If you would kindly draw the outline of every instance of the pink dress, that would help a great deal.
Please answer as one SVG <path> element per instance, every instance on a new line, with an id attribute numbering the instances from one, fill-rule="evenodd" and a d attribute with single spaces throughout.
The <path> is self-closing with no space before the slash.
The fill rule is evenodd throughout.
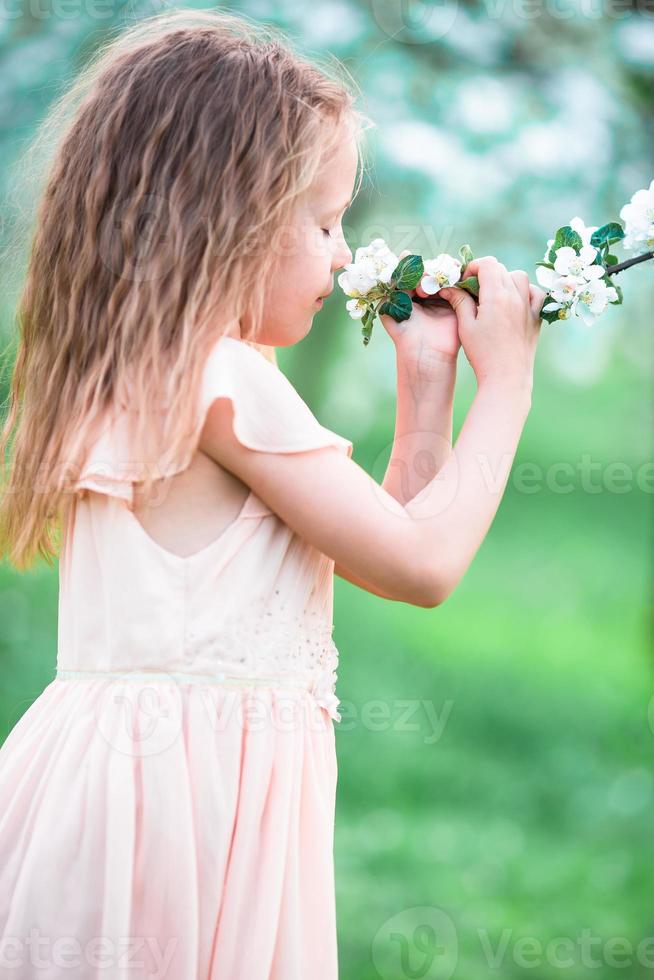
<path id="1" fill-rule="evenodd" d="M 333 721 L 340 719 L 335 688 L 338 653 L 332 639 L 333 561 L 303 540 L 251 491 L 237 517 L 212 543 L 189 557 L 178 557 L 155 542 L 128 508 L 134 474 L 118 417 L 91 446 L 78 486 L 91 491 L 79 498 L 61 550 L 57 674 L 12 729 L 0 753 L 0 975 L 25 980 L 83 980 L 157 977 L 178 980 L 333 980 L 338 976 L 333 861 L 333 834 L 337 770 Z M 199 420 L 215 397 L 228 396 L 234 404 L 236 438 L 250 448 L 278 454 L 334 445 L 351 456 L 353 443 L 321 425 L 285 375 L 252 346 L 225 336 L 213 346 L 204 368 Z"/>

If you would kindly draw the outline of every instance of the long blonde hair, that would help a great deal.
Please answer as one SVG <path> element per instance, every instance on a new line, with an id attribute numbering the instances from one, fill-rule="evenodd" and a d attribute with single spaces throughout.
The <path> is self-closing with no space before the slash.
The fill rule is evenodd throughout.
<path id="1" fill-rule="evenodd" d="M 341 123 L 351 121 L 362 161 L 361 133 L 374 124 L 354 106 L 358 91 L 350 75 L 335 58 L 320 66 L 302 58 L 279 31 L 224 11 L 176 9 L 147 18 L 105 43 L 49 112 L 26 156 L 44 144 L 54 147 L 37 211 L 25 281 L 17 309 L 18 339 L 6 421 L 0 439 L 0 456 L 6 469 L 0 510 L 0 549 L 18 569 L 26 569 L 39 554 L 50 563 L 60 544 L 59 532 L 76 497 L 73 485 L 83 463 L 87 435 L 104 410 L 129 399 L 132 423 L 131 457 L 144 462 L 142 493 L 147 499 L 157 475 L 145 461 L 157 459 L 163 447 L 184 468 L 194 452 L 191 436 L 198 433 L 194 406 L 204 359 L 212 344 L 235 322 L 246 320 L 251 329 L 242 339 L 255 344 L 276 257 L 270 246 L 275 230 L 290 221 L 296 202 L 312 183 L 325 153 L 342 137 Z M 152 406 L 166 405 L 162 427 L 150 449 Z M 259 348 L 275 363 L 274 348 Z"/>

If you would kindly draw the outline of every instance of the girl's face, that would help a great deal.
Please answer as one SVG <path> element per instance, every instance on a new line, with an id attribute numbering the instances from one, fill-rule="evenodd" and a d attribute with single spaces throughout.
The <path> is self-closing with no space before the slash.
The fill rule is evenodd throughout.
<path id="1" fill-rule="evenodd" d="M 293 224 L 288 229 L 280 229 L 273 246 L 277 255 L 277 266 L 272 285 L 266 296 L 264 321 L 256 342 L 276 347 L 288 346 L 301 340 L 311 329 L 313 318 L 321 307 L 319 299 L 334 290 L 334 273 L 352 260 L 352 253 L 344 239 L 341 223 L 353 192 L 358 167 L 358 149 L 355 139 L 348 133 L 324 164 L 312 187 L 299 204 Z"/>

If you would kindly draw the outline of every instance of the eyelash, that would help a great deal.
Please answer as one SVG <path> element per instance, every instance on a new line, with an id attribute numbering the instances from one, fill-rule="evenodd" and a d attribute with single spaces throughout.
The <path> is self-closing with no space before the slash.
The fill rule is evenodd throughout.
<path id="1" fill-rule="evenodd" d="M 329 229 L 321 228 L 321 230 L 326 236 L 331 238 L 331 230 Z"/>

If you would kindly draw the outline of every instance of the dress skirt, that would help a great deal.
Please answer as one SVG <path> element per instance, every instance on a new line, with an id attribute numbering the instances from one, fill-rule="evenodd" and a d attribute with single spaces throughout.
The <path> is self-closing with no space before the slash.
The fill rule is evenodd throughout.
<path id="1" fill-rule="evenodd" d="M 241 684 L 183 683 L 162 672 L 161 680 L 126 678 L 54 678 L 16 724 L 0 750 L 0 798 L 6 805 L 0 815 L 0 922 L 2 926 L 1 975 L 22 980 L 76 980 L 154 978 L 172 980 L 336 980 L 338 974 L 333 856 L 333 836 L 337 770 L 333 720 L 305 689 Z"/>

